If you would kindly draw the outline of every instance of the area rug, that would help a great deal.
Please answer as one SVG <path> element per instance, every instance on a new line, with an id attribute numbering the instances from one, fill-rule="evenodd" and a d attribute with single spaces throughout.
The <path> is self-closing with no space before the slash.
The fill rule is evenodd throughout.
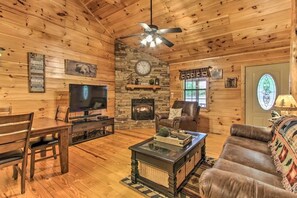
<path id="1" fill-rule="evenodd" d="M 183 198 L 198 198 L 200 197 L 199 186 L 199 178 L 203 171 L 213 166 L 216 160 L 215 159 L 210 157 L 206 157 L 206 159 L 199 167 L 195 167 L 195 170 L 191 175 L 189 179 L 186 184 L 181 188 L 183 189 L 179 192 L 178 197 Z M 145 197 L 152 198 L 165 198 L 166 196 L 141 183 L 137 182 L 136 184 L 132 183 L 130 176 L 128 176 L 121 180 L 120 182 L 126 186 L 141 194 Z"/>

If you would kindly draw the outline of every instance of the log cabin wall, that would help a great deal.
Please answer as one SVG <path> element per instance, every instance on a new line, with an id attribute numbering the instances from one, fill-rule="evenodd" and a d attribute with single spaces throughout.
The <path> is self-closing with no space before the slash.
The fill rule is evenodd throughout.
<path id="1" fill-rule="evenodd" d="M 263 65 L 275 63 L 289 62 L 290 48 L 288 47 L 268 50 L 260 52 L 244 53 L 240 54 L 201 60 L 191 61 L 183 63 L 170 64 L 170 102 L 172 105 L 174 101 L 178 99 L 183 100 L 183 83 L 179 79 L 179 70 L 184 70 L 210 66 L 214 68 L 223 69 L 223 79 L 215 80 L 209 79 L 208 95 L 209 101 L 209 108 L 206 110 L 200 110 L 199 131 L 213 133 L 228 135 L 232 123 L 245 123 L 244 113 L 245 103 L 244 104 L 245 97 L 244 92 L 245 94 L 245 75 L 245 67 L 248 66 Z M 238 79 L 237 88 L 225 88 L 224 81 L 227 77 L 237 77 Z"/>
<path id="2" fill-rule="evenodd" d="M 296 37 L 297 31 L 297 12 L 296 14 L 297 8 L 297 2 L 296 0 L 292 0 L 292 8 L 291 23 L 292 21 L 291 28 L 291 42 L 290 61 L 290 83 L 291 87 L 290 91 L 293 96 L 294 96 L 295 100 L 297 100 L 297 58 L 297 35 Z"/>
<path id="3" fill-rule="evenodd" d="M 11 105 L 13 114 L 14 113 L 35 111 L 35 117 L 54 117 L 56 108 L 58 104 L 68 105 L 68 86 L 70 83 L 79 84 L 108 85 L 108 111 L 103 113 L 113 117 L 114 113 L 114 86 L 115 82 L 114 67 L 114 40 L 108 33 L 102 25 L 98 23 L 79 1 L 67 0 L 11 0 L 11 1 L 0 1 L 0 47 L 5 48 L 5 50 L 0 58 L 0 106 Z M 45 93 L 29 93 L 28 86 L 28 73 L 27 52 L 33 52 L 45 55 L 46 75 L 45 83 L 46 89 Z M 64 67 L 64 60 L 67 59 L 79 61 L 98 65 L 96 78 L 74 76 L 65 74 Z"/>

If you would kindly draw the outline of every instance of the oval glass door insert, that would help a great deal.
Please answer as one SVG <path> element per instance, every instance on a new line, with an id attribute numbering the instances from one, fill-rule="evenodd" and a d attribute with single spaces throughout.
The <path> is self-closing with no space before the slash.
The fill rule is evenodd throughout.
<path id="1" fill-rule="evenodd" d="M 275 81 L 271 75 L 269 74 L 264 74 L 260 79 L 258 83 L 257 90 L 257 97 L 259 104 L 263 110 L 268 110 L 272 108 L 274 104 L 276 97 L 276 85 Z"/>

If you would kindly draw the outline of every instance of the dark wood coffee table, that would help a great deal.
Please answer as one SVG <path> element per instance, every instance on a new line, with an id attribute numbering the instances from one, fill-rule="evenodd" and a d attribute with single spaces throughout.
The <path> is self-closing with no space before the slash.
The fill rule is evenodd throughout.
<path id="1" fill-rule="evenodd" d="M 132 164 L 131 178 L 133 183 L 140 182 L 164 194 L 169 197 L 175 197 L 185 182 L 189 177 L 191 172 L 205 160 L 205 139 L 207 134 L 196 132 L 186 132 L 193 136 L 191 143 L 184 147 L 180 147 L 156 141 L 152 138 L 149 139 L 128 148 L 132 151 Z"/>

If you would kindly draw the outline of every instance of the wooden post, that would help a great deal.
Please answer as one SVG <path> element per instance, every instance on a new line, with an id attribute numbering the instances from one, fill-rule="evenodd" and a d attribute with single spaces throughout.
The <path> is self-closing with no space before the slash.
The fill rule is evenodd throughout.
<path id="1" fill-rule="evenodd" d="M 290 55 L 290 93 L 295 97 L 293 98 L 297 99 L 297 57 L 297 39 L 296 32 L 297 24 L 296 26 L 297 19 L 296 12 L 297 0 L 292 0 L 292 10 L 291 19 L 292 23 L 291 24 L 291 39 L 290 46 L 291 44 Z"/>

